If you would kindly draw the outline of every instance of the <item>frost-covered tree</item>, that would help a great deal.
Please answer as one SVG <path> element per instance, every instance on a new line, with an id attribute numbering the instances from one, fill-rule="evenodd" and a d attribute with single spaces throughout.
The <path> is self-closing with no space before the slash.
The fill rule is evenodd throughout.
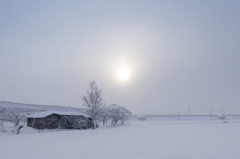
<path id="1" fill-rule="evenodd" d="M 110 113 L 109 109 L 105 108 L 104 108 L 99 115 L 99 119 L 103 124 L 103 126 L 105 126 L 109 118 L 109 113 Z"/>
<path id="2" fill-rule="evenodd" d="M 129 120 L 129 119 L 132 114 L 130 111 L 123 107 L 121 109 L 120 120 L 122 125 L 124 125 L 125 122 Z"/>
<path id="3" fill-rule="evenodd" d="M 6 132 L 5 131 L 4 125 L 3 121 L 0 120 L 0 131 Z"/>
<path id="4" fill-rule="evenodd" d="M 6 132 L 5 131 L 4 124 L 4 120 L 2 120 L 3 118 L 3 112 L 4 112 L 6 108 L 0 108 L 0 131 Z"/>
<path id="5" fill-rule="evenodd" d="M 102 112 L 105 106 L 105 104 L 102 97 L 103 95 L 102 90 L 97 88 L 95 81 L 93 81 L 89 83 L 89 86 L 87 90 L 87 95 L 86 95 L 82 97 L 83 105 L 85 107 L 88 109 L 87 112 L 87 113 L 92 119 L 93 127 L 95 130 L 96 126 L 96 123 L 99 118 L 100 113 Z"/>
<path id="6" fill-rule="evenodd" d="M 21 122 L 25 122 L 27 113 L 24 109 L 11 108 L 7 108 L 5 109 L 4 109 L 0 116 L 0 120 L 7 122 L 9 122 L 13 124 L 14 126 L 18 126 L 20 123 Z"/>
<path id="7" fill-rule="evenodd" d="M 121 108 L 117 105 L 115 104 L 113 104 L 109 106 L 109 113 L 110 111 L 109 116 L 111 120 L 111 124 L 113 125 L 116 125 L 120 119 L 121 112 Z"/>
<path id="8" fill-rule="evenodd" d="M 28 113 L 25 109 L 11 108 L 4 108 L 0 110 L 0 127 L 1 131 L 4 131 L 5 133 L 4 122 L 9 122 L 11 123 L 16 127 L 15 132 L 17 134 L 19 134 L 20 130 L 20 129 L 24 126 L 19 123 L 24 122 L 26 122 L 26 118 L 25 118 Z"/>
<path id="9" fill-rule="evenodd" d="M 119 122 L 121 122 L 122 125 L 124 125 L 124 123 L 128 120 L 132 113 L 130 111 L 123 107 L 119 105 L 114 104 L 110 104 L 112 105 L 108 106 L 109 113 L 109 117 L 111 120 L 112 125 L 116 125 Z"/>

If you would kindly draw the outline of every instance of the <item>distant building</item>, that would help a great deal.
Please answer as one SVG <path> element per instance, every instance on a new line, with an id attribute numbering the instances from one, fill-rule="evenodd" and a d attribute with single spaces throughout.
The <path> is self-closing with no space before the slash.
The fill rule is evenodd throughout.
<path id="1" fill-rule="evenodd" d="M 63 129 L 84 129 L 91 128 L 92 126 L 92 122 L 90 117 L 84 114 L 76 112 L 72 112 L 56 111 L 44 111 L 46 112 L 37 113 L 27 116 L 27 126 L 30 127 L 41 129 L 54 129 L 58 128 Z"/>

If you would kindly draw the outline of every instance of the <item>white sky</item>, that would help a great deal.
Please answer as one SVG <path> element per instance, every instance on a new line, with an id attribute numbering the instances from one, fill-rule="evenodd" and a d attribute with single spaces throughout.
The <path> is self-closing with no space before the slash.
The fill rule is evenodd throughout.
<path id="1" fill-rule="evenodd" d="M 145 1 L 135 0 L 127 1 L 13 1 L 1 0 L 0 5 L 0 100 L 25 103 L 62 105 L 67 106 L 82 107 L 81 97 L 86 94 L 86 90 L 90 81 L 95 80 L 104 93 L 104 99 L 107 104 L 115 103 L 124 106 L 136 114 L 188 114 L 188 107 L 192 113 L 210 113 L 211 108 L 216 114 L 222 109 L 227 113 L 240 113 L 240 25 L 240 1 L 235 0 L 218 0 L 206 1 L 202 0 L 174 1 L 169 0 L 163 1 Z M 130 78 L 124 82 L 117 79 L 117 71 L 119 67 L 124 67 L 130 70 Z"/>

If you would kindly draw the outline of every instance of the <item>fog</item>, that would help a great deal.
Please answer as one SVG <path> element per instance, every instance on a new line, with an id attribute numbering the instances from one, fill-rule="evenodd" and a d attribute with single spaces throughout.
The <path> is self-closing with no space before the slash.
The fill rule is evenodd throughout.
<path id="1" fill-rule="evenodd" d="M 0 101 L 7 101 L 25 103 L 69 106 L 74 107 L 83 107 L 81 97 L 86 94 L 89 81 L 96 81 L 98 87 L 104 91 L 104 99 L 107 105 L 114 103 L 124 106 L 135 114 L 189 114 L 188 110 L 193 114 L 209 114 L 211 108 L 214 113 L 220 113 L 222 109 L 226 114 L 240 114 L 240 97 L 240 62 L 240 47 L 239 43 L 240 39 L 240 18 L 239 1 L 226 1 L 220 0 L 216 1 L 144 1 L 135 0 L 131 1 L 17 1 L 0 1 Z M 119 79 L 117 75 L 120 68 L 125 68 L 129 73 L 129 77 L 125 80 Z"/>

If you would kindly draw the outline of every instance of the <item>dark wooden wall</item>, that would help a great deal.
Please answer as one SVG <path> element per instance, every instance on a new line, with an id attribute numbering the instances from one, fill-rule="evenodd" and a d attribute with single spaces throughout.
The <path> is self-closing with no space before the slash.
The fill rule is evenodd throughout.
<path id="1" fill-rule="evenodd" d="M 51 114 L 53 115 L 48 116 L 44 118 L 43 117 L 44 123 L 44 128 L 49 129 L 54 129 L 58 128 L 59 115 L 55 114 Z"/>
<path id="2" fill-rule="evenodd" d="M 27 118 L 27 125 L 28 127 L 32 127 L 33 125 L 33 128 L 44 129 L 44 128 L 49 129 L 54 129 L 58 128 L 59 115 L 53 114 L 44 118 L 35 118 L 35 121 L 34 118 Z M 33 123 L 34 121 L 34 125 Z"/>
<path id="3" fill-rule="evenodd" d="M 76 127 L 72 125 L 70 127 L 62 117 L 56 114 L 53 114 L 43 118 L 27 118 L 27 126 L 39 129 L 54 129 L 59 128 L 59 126 L 64 129 L 65 128 L 69 129 L 76 128 L 82 129 L 91 128 L 92 126 L 91 124 L 85 125 L 77 125 Z M 90 121 L 91 123 L 91 119 L 89 119 Z M 82 118 L 84 118 L 83 116 Z"/>
<path id="4" fill-rule="evenodd" d="M 28 127 L 32 127 L 33 125 L 33 128 L 38 128 L 42 129 L 44 124 L 43 118 L 34 118 L 36 119 L 32 118 L 27 118 L 27 125 Z"/>

